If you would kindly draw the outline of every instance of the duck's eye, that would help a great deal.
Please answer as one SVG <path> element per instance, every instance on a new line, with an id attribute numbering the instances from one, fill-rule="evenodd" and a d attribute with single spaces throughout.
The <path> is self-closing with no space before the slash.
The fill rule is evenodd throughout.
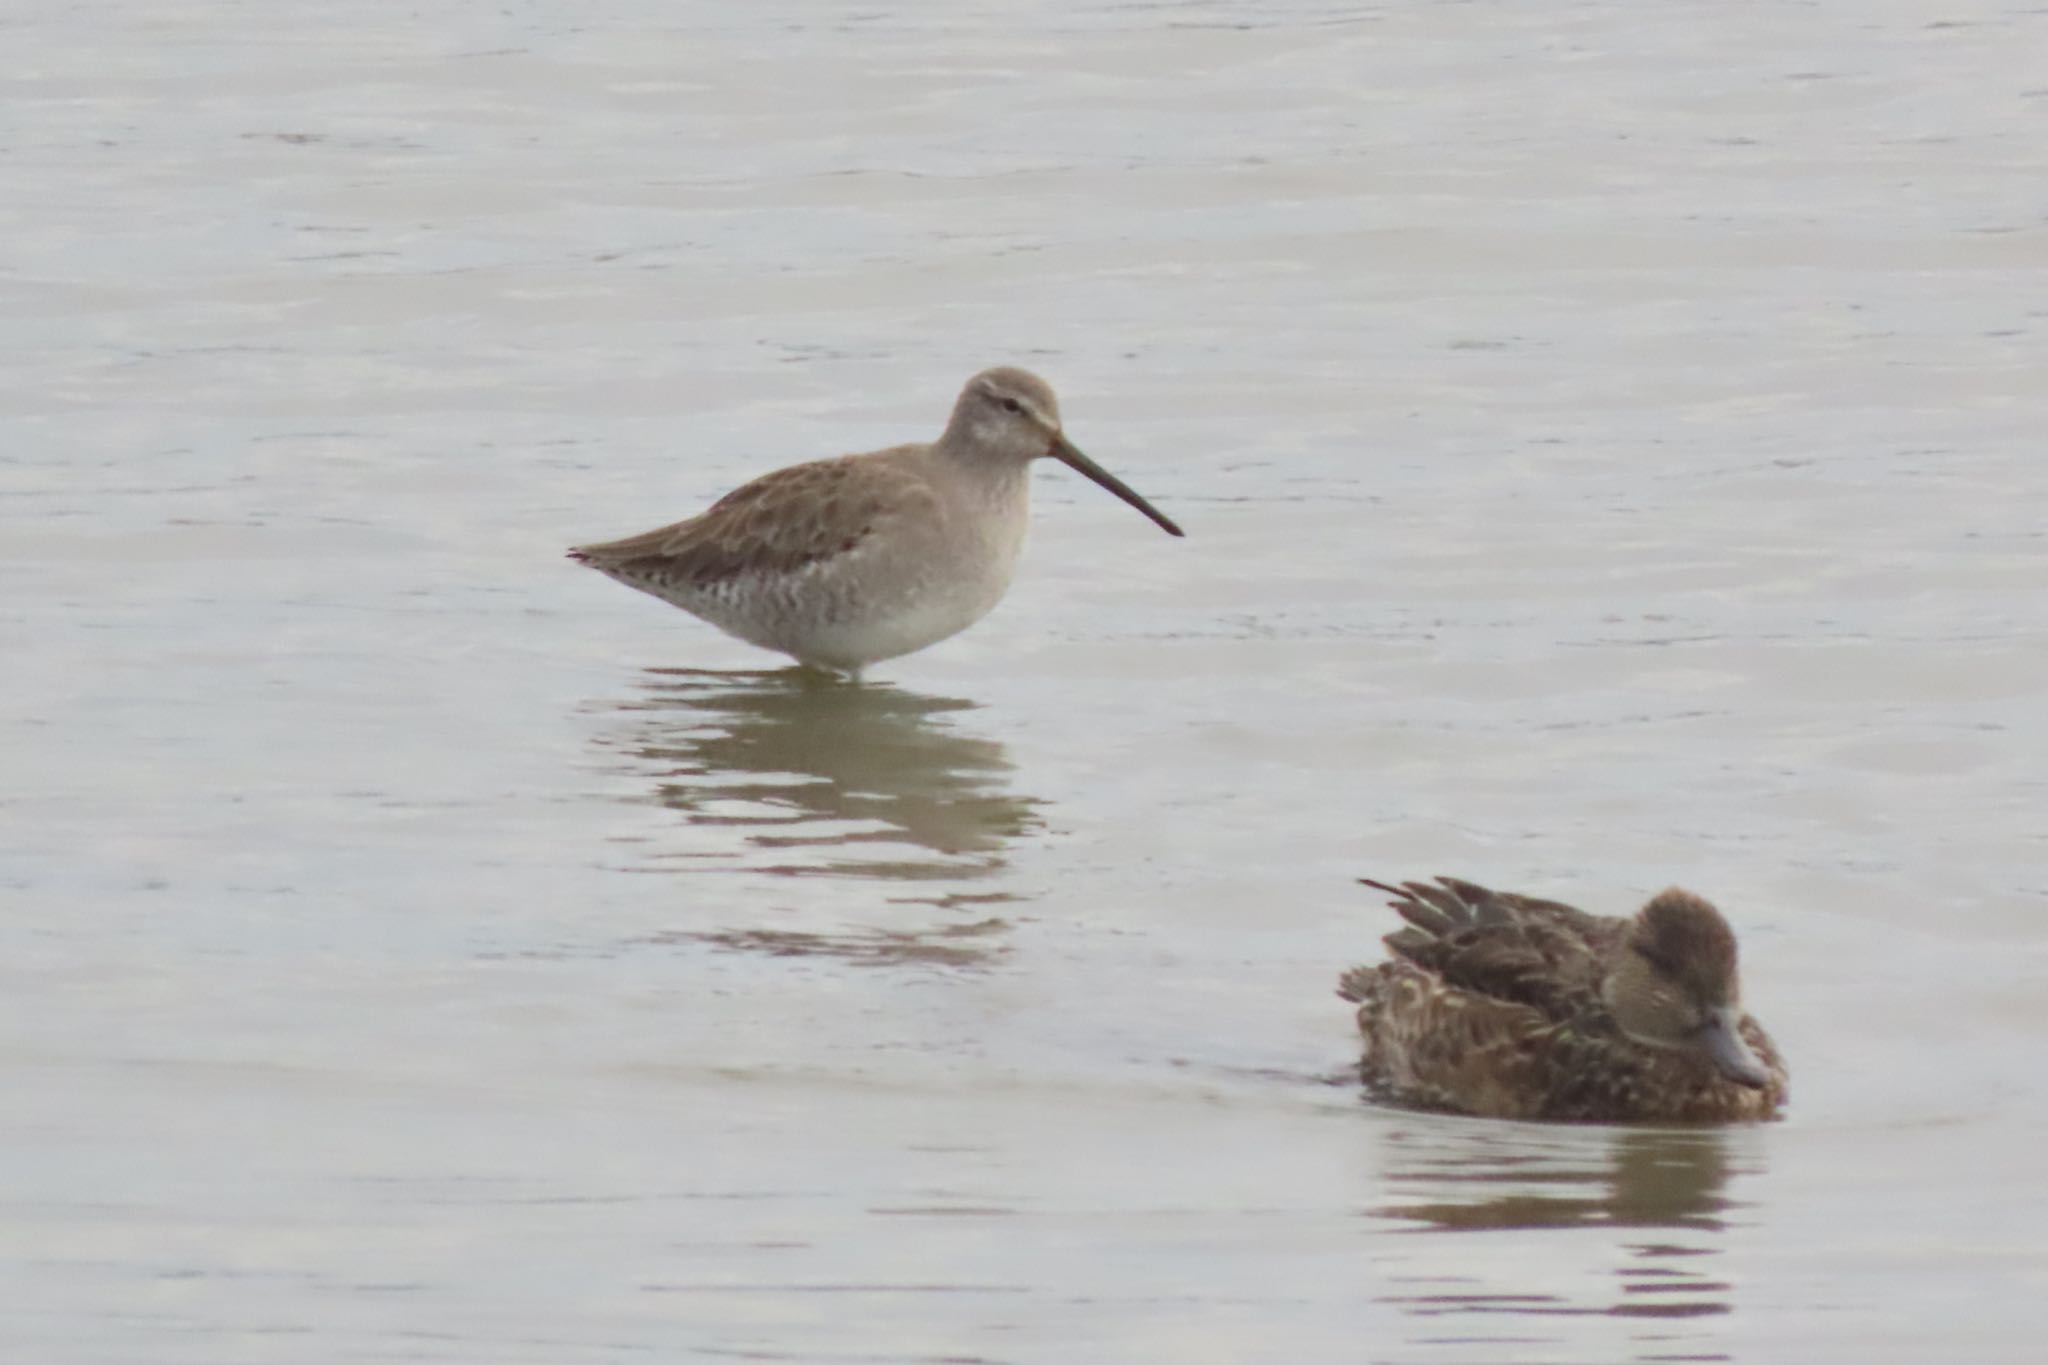
<path id="1" fill-rule="evenodd" d="M 1023 411 L 1022 405 L 1016 400 L 1012 398 L 1002 398 L 999 405 L 1008 413 L 1021 415 Z"/>

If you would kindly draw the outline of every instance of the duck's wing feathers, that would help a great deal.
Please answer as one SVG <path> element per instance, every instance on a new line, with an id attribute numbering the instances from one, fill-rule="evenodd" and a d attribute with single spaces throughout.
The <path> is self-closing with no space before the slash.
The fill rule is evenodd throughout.
<path id="1" fill-rule="evenodd" d="M 768 473 L 729 493 L 698 516 L 632 537 L 573 548 L 569 557 L 617 576 L 701 588 L 753 574 L 788 574 L 859 549 L 893 520 L 940 515 L 939 502 L 908 459 L 919 447 L 899 448 L 802 464 Z"/>
<path id="2" fill-rule="evenodd" d="M 1594 916 L 1558 902 L 1499 892 L 1450 877 L 1433 882 L 1408 882 L 1397 886 L 1365 879 L 1365 884 L 1388 892 L 1407 925 L 1384 940 L 1397 955 L 1437 976 L 1445 985 L 1484 998 L 1533 1007 L 1552 1020 L 1578 1015 L 1597 1002 L 1603 959 L 1611 943 L 1627 930 L 1625 922 Z"/>

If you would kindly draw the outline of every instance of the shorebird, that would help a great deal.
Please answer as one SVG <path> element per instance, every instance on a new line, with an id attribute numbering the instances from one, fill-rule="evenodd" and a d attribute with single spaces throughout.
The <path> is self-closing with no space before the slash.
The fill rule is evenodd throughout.
<path id="1" fill-rule="evenodd" d="M 1008 588 L 1028 525 L 1029 467 L 1041 456 L 1059 459 L 1137 509 L 1175 537 L 1182 528 L 1067 441 L 1051 386 L 1023 369 L 998 366 L 968 380 L 938 441 L 808 462 L 773 471 L 736 489 L 695 517 L 624 539 L 572 548 L 570 558 L 670 603 L 751 644 L 790 655 L 803 664 L 858 676 L 864 666 L 926 647 L 966 628 L 993 609 Z"/>
<path id="2" fill-rule="evenodd" d="M 1499 892 L 1451 878 L 1393 886 L 1367 879 L 1364 884 L 1389 893 L 1407 926 L 1385 937 L 1391 960 L 1345 972 L 1338 993 L 1359 1005 L 1357 1020 L 1365 1041 L 1362 1071 L 1369 1084 L 1400 1100 L 1487 1116 L 1616 1122 L 1757 1120 L 1772 1117 L 1787 1098 L 1787 1070 L 1771 1039 L 1740 1004 L 1735 936 L 1720 913 L 1704 899 L 1675 887 L 1658 894 L 1630 919 L 1592 915 L 1559 903 Z"/>

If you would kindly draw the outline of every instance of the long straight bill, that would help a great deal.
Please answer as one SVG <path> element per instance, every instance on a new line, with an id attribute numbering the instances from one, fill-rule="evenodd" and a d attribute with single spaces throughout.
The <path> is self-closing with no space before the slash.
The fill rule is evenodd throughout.
<path id="1" fill-rule="evenodd" d="M 1185 536 L 1183 530 L 1135 491 L 1084 454 L 1062 435 L 1055 437 L 1049 453 L 1141 512 L 1170 534 L 1178 537 Z"/>

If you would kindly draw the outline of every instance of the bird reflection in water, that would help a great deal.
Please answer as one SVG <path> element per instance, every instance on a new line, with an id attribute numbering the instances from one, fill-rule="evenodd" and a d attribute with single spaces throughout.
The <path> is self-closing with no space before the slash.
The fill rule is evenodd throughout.
<path id="1" fill-rule="evenodd" d="M 1528 1343 L 1534 1319 L 1560 1317 L 1642 1320 L 1626 1334 L 1643 1359 L 1721 1360 L 1709 1321 L 1733 1312 L 1732 1286 L 1714 1272 L 1728 1209 L 1729 1133 L 1717 1128 L 1537 1128 L 1446 1119 L 1391 1131 L 1387 1183 L 1400 1194 L 1373 1212 L 1413 1232 L 1485 1233 L 1482 1243 L 1463 1237 L 1440 1243 L 1396 1238 L 1388 1302 L 1424 1319 L 1499 1314 L 1518 1320 L 1503 1338 Z M 1597 1282 L 1585 1283 L 1584 1266 L 1596 1269 Z M 1477 1340 L 1466 1325 L 1459 1339 Z"/>
<path id="2" fill-rule="evenodd" d="M 762 925 L 760 898 L 750 897 L 748 924 L 665 936 L 781 955 L 825 955 L 873 965 L 909 962 L 964 966 L 999 950 L 1005 922 L 987 908 L 1013 898 L 964 886 L 1001 870 L 1008 843 L 1038 827 L 1037 802 L 1008 789 L 1012 767 L 999 743 L 955 731 L 946 717 L 975 707 L 972 701 L 919 694 L 884 685 L 851 683 L 802 669 L 747 672 L 648 669 L 634 697 L 612 705 L 624 722 L 599 740 L 626 769 L 651 781 L 654 799 L 685 817 L 681 838 L 663 837 L 642 866 L 650 870 L 751 873 L 788 878 L 857 878 L 914 883 L 924 892 L 888 904 L 938 906 L 952 913 L 942 926 L 881 924 L 845 935 Z"/>

